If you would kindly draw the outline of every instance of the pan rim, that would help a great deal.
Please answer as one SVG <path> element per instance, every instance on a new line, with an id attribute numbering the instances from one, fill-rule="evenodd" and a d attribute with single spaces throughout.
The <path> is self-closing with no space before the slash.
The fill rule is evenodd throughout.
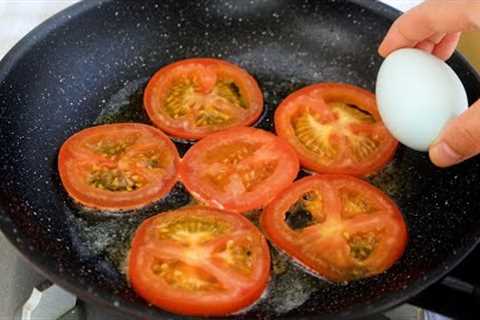
<path id="1" fill-rule="evenodd" d="M 32 266 L 39 273 L 65 289 L 75 294 L 82 299 L 108 308 L 115 313 L 123 312 L 135 317 L 142 318 L 148 315 L 148 308 L 140 309 L 138 303 L 125 301 L 117 305 L 118 300 L 112 292 L 102 290 L 92 294 L 87 289 L 87 284 L 76 281 L 71 275 L 63 276 L 50 271 L 41 258 L 31 255 L 26 247 L 17 243 L 16 236 L 13 232 L 14 225 L 5 210 L 3 203 L 0 207 L 0 230 L 22 258 Z M 424 278 L 420 279 L 403 291 L 398 291 L 385 294 L 368 306 L 358 304 L 352 305 L 349 309 L 336 313 L 322 315 L 322 319 L 358 319 L 374 314 L 381 313 L 405 302 L 438 281 L 456 267 L 464 258 L 470 254 L 480 242 L 480 230 L 470 233 L 466 242 L 473 241 L 468 245 L 462 244 L 455 254 L 448 257 L 444 262 L 444 266 L 440 266 L 428 273 Z M 77 17 L 106 3 L 114 2 L 116 0 L 92 0 L 77 3 L 54 15 L 32 30 L 11 49 L 7 53 L 0 62 L 0 85 L 2 85 L 20 59 L 37 43 L 61 26 L 65 25 L 72 17 Z M 397 17 L 401 12 L 379 1 L 345 0 L 390 20 Z M 463 65 L 472 72 L 476 80 L 480 83 L 480 76 L 466 59 L 456 51 L 454 57 Z M 184 318 L 159 309 L 155 309 L 172 319 L 182 319 Z M 295 319 L 308 319 L 309 315 L 303 315 Z M 290 318 L 282 314 L 279 318 Z"/>

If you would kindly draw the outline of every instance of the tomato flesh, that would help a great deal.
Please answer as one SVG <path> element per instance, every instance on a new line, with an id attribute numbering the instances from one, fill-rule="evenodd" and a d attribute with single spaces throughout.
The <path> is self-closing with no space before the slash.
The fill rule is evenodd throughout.
<path id="1" fill-rule="evenodd" d="M 360 176 L 370 174 L 384 166 L 392 157 L 398 144 L 384 126 L 378 112 L 374 95 L 367 91 L 360 88 L 344 84 L 324 83 L 309 86 L 295 92 L 286 98 L 278 107 L 275 114 L 275 126 L 277 134 L 287 140 L 295 149 L 299 155 L 302 165 L 311 170 L 321 173 L 340 173 Z"/>
<path id="2" fill-rule="evenodd" d="M 163 197 L 173 186 L 176 180 L 176 169 L 179 159 L 177 151 L 172 142 L 159 130 L 153 127 L 141 124 L 125 123 L 98 126 L 83 130 L 70 137 L 62 146 L 59 153 L 58 168 L 63 185 L 70 196 L 78 202 L 88 207 L 106 210 L 125 210 L 137 208 L 144 206 Z"/>
<path id="3" fill-rule="evenodd" d="M 320 175 L 300 179 L 282 193 L 266 208 L 261 218 L 261 225 L 268 238 L 280 249 L 284 251 L 309 269 L 330 281 L 341 282 L 373 276 L 386 270 L 403 255 L 407 240 L 407 229 L 402 216 L 395 203 L 379 190 L 364 181 L 350 176 L 336 175 Z"/>
<path id="4" fill-rule="evenodd" d="M 163 130 L 174 136 L 189 139 L 198 139 L 207 135 L 230 127 L 250 125 L 259 117 L 263 109 L 263 99 L 261 91 L 255 80 L 246 71 L 235 65 L 219 59 L 198 58 L 183 60 L 169 65 L 159 70 L 149 82 L 145 90 L 144 101 L 147 113 L 154 124 Z"/>
<path id="5" fill-rule="evenodd" d="M 183 315 L 214 316 L 226 315 L 242 309 L 254 303 L 265 290 L 270 275 L 270 258 L 268 246 L 265 239 L 256 227 L 241 215 L 203 207 L 191 207 L 159 214 L 143 222 L 137 230 L 133 239 L 129 259 L 129 278 L 135 291 L 149 302 L 163 309 Z"/>
<path id="6" fill-rule="evenodd" d="M 182 181 L 193 196 L 210 206 L 234 212 L 244 212 L 252 209 L 261 208 L 274 198 L 276 194 L 288 186 L 296 178 L 299 168 L 298 159 L 293 149 L 281 139 L 268 132 L 259 129 L 249 128 L 235 128 L 208 136 L 195 144 L 185 155 L 179 167 L 179 172 Z"/>

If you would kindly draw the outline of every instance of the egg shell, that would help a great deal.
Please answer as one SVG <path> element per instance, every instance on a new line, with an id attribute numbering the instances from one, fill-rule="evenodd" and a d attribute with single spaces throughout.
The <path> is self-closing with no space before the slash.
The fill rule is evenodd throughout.
<path id="1" fill-rule="evenodd" d="M 448 121 L 455 118 L 468 108 L 468 99 L 462 83 L 454 71 L 442 60 L 430 54 L 418 49 L 400 49 L 390 54 L 381 65 L 377 78 L 376 89 L 376 98 L 381 117 L 384 123 L 393 136 L 403 144 L 418 151 L 427 151 L 429 147 L 439 135 L 442 129 Z"/>

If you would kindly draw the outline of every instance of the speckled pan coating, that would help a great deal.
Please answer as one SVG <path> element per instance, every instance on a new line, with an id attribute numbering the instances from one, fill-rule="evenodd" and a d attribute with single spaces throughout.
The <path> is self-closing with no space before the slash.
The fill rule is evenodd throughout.
<path id="1" fill-rule="evenodd" d="M 13 49 L 0 65 L 0 227 L 20 252 L 48 277 L 75 292 L 80 296 L 144 318 L 176 317 L 149 306 L 129 289 L 117 266 L 125 253 L 120 244 L 127 243 L 132 231 L 144 218 L 162 209 L 179 207 L 191 200 L 179 184 L 169 197 L 136 215 L 121 218 L 83 215 L 70 201 L 63 190 L 56 171 L 57 152 L 63 141 L 72 134 L 97 122 L 100 114 L 124 112 L 123 107 L 135 107 L 146 79 L 163 65 L 186 57 L 205 56 L 224 58 L 244 67 L 258 79 L 264 92 L 267 111 L 258 126 L 271 130 L 273 108 L 293 90 L 317 81 L 342 81 L 372 89 L 380 61 L 375 50 L 396 12 L 374 1 L 299 1 L 295 0 L 221 1 L 105 1 L 91 0 L 79 4 L 57 15 L 30 34 Z M 385 274 L 345 286 L 328 285 L 300 272 L 294 266 L 279 263 L 268 295 L 242 318 L 345 319 L 361 317 L 387 308 L 404 301 L 446 273 L 477 243 L 480 235 L 480 162 L 475 159 L 448 170 L 436 169 L 430 164 L 426 155 L 400 148 L 392 164 L 371 180 L 391 195 L 405 214 L 411 238 L 404 258 Z M 480 95 L 480 82 L 472 70 L 457 54 L 450 62 L 465 84 L 471 102 Z M 147 121 L 139 111 L 128 119 Z M 184 152 L 189 145 L 178 143 L 179 148 Z"/>

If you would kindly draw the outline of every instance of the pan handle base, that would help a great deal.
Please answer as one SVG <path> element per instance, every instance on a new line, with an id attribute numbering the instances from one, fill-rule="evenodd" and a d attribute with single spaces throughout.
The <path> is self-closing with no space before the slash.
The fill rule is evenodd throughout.
<path id="1" fill-rule="evenodd" d="M 75 307 L 77 300 L 76 296 L 49 281 L 45 281 L 33 288 L 31 295 L 27 300 L 17 311 L 14 320 L 56 319 L 58 319 Z"/>

